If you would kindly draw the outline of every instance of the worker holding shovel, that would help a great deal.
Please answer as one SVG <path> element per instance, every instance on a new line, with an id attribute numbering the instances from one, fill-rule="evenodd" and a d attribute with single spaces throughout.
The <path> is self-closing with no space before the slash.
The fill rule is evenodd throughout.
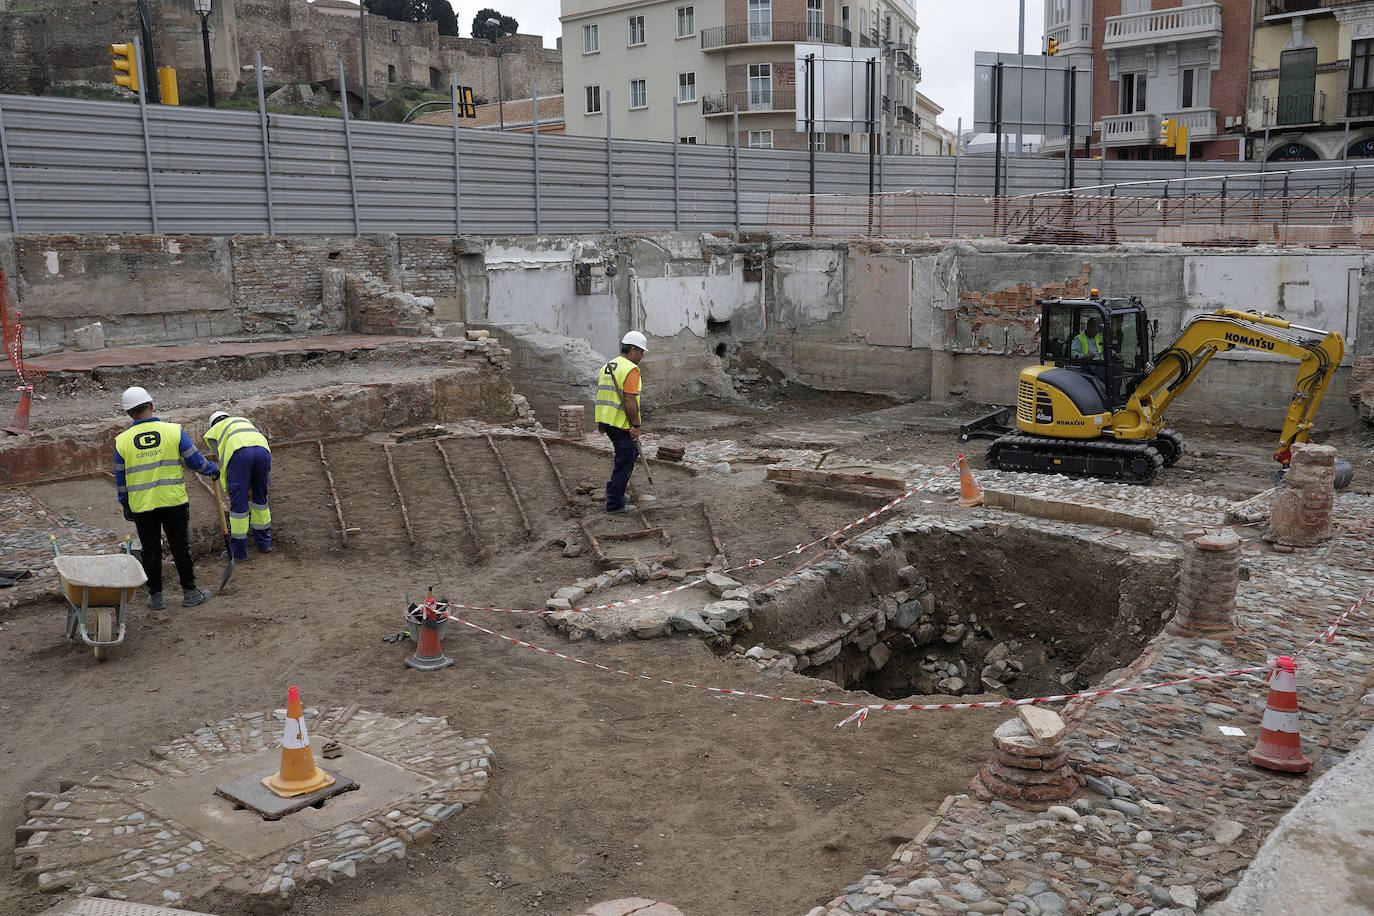
<path id="1" fill-rule="evenodd" d="M 647 339 L 641 332 L 632 330 L 622 337 L 619 356 L 599 369 L 595 417 L 598 427 L 611 441 L 614 447 L 614 460 L 610 479 L 606 485 L 606 510 L 608 514 L 620 514 L 635 511 L 637 507 L 625 502 L 625 493 L 634 465 L 639 454 L 638 445 L 641 429 L 640 397 L 642 390 L 639 366 L 646 352 Z"/>

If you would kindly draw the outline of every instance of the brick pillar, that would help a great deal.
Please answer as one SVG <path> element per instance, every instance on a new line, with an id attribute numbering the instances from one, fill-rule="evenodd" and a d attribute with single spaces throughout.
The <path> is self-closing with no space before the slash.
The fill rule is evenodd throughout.
<path id="1" fill-rule="evenodd" d="M 558 408 L 558 423 L 559 437 L 568 440 L 581 442 L 586 438 L 585 423 L 585 408 L 581 405 L 565 405 Z"/>
<path id="2" fill-rule="evenodd" d="M 1234 532 L 1228 530 L 1195 538 L 1186 548 L 1181 571 L 1181 579 L 1175 614 L 1166 627 L 1168 633 L 1179 636 L 1231 640 L 1239 633 L 1236 617 L 1236 597 L 1242 541 Z"/>
<path id="3" fill-rule="evenodd" d="M 994 733 L 995 754 L 971 781 L 970 790 L 983 801 L 999 800 L 1014 806 L 1030 810 L 1043 810 L 1054 804 L 1065 803 L 1077 797 L 1081 788 L 1081 779 L 1068 763 L 1068 751 L 1062 746 L 1063 722 L 1059 721 L 1058 732 L 1037 739 L 1021 717 L 1003 723 Z M 1055 717 L 1059 718 L 1047 710 L 1035 710 Z"/>
<path id="4" fill-rule="evenodd" d="M 1294 444 L 1290 467 L 1272 503 L 1268 539 L 1279 544 L 1294 547 L 1311 547 L 1327 541 L 1332 535 L 1332 516 L 1334 501 L 1335 449 L 1329 446 L 1306 444 Z"/>

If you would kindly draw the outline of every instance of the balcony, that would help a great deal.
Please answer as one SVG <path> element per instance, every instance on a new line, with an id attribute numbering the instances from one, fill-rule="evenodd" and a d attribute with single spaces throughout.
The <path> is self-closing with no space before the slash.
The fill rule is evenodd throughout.
<path id="1" fill-rule="evenodd" d="M 803 21 L 774 21 L 770 23 L 739 23 L 703 29 L 699 32 L 702 51 L 711 51 L 755 44 L 781 44 L 814 43 L 845 45 L 851 44 L 851 31 L 835 25 L 811 23 Z"/>
<path id="2" fill-rule="evenodd" d="M 1194 109 L 1165 112 L 1160 116 L 1165 119 L 1173 119 L 1179 124 L 1188 128 L 1189 142 L 1197 142 L 1205 140 L 1215 139 L 1218 135 L 1217 128 L 1217 109 Z"/>
<path id="3" fill-rule="evenodd" d="M 1060 54 L 1071 49 L 1076 46 L 1085 47 L 1090 45 L 1091 37 L 1091 23 L 1083 22 L 1075 29 L 1072 23 L 1063 23 L 1047 30 L 1047 40 L 1058 41 Z"/>
<path id="4" fill-rule="evenodd" d="M 1105 144 L 1112 147 L 1133 146 L 1156 143 L 1159 138 L 1159 119 L 1157 115 L 1145 112 L 1140 113 L 1111 115 L 1105 116 L 1102 120 L 1103 127 L 1102 132 Z"/>
<path id="5" fill-rule="evenodd" d="M 707 117 L 732 115 L 737 106 L 741 115 L 764 113 L 795 112 L 795 90 L 747 90 L 716 93 L 702 97 L 702 114 Z"/>
<path id="6" fill-rule="evenodd" d="M 1325 122 L 1325 91 L 1312 92 L 1279 96 L 1273 99 L 1264 96 L 1262 102 L 1264 109 L 1264 126 L 1292 127 L 1309 126 L 1316 126 Z"/>
<path id="7" fill-rule="evenodd" d="M 1338 7 L 1351 5 L 1362 0 L 1265 0 L 1263 16 L 1268 17 L 1275 17 L 1288 16 L 1295 14 L 1309 14 L 1323 11 Z"/>
<path id="8" fill-rule="evenodd" d="M 1208 3 L 1106 18 L 1103 48 L 1108 51 L 1183 40 L 1220 38 L 1222 34 L 1221 3 Z"/>
<path id="9" fill-rule="evenodd" d="M 916 68 L 914 61 L 910 54 L 906 51 L 895 51 L 895 64 L 897 68 L 909 72 L 914 72 Z"/>
<path id="10" fill-rule="evenodd" d="M 916 127 L 920 127 L 920 117 L 908 106 L 899 104 L 897 107 L 897 122 L 904 123 Z"/>

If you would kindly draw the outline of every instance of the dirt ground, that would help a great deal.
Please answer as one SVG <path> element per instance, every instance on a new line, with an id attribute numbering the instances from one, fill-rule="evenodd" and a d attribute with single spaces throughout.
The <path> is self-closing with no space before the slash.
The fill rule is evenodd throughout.
<path id="1" fill-rule="evenodd" d="M 198 608 L 154 614 L 137 606 L 126 643 L 102 666 L 61 638 L 65 605 L 56 599 L 20 606 L 0 631 L 0 771 L 4 772 L 0 830 L 12 836 L 27 791 L 53 791 L 65 776 L 98 771 L 232 712 L 281 706 L 287 685 L 300 685 L 307 703 L 447 716 L 462 734 L 488 737 L 496 754 L 490 789 L 481 804 L 446 823 L 436 843 L 333 887 L 308 891 L 294 907 L 305 914 L 390 914 L 399 905 L 420 914 L 572 913 L 591 901 L 636 895 L 666 900 L 697 916 L 803 913 L 890 856 L 895 845 L 914 834 L 947 794 L 962 792 L 990 751 L 990 733 L 1008 714 L 994 710 L 870 716 L 863 729 L 834 728 L 842 714 L 792 703 L 726 697 L 602 673 L 454 626 L 443 644 L 457 666 L 429 675 L 402 667 L 411 646 L 383 644 L 379 637 L 400 627 L 403 598 L 438 580 L 441 594 L 468 603 L 538 608 L 554 589 L 595 571 L 589 556 L 564 558 L 555 539 L 574 535 L 580 515 L 605 531 L 591 493 L 564 500 L 546 460 L 526 442 L 469 438 L 440 443 L 461 481 L 488 558 L 480 564 L 435 443 L 423 440 L 391 447 L 414 534 L 408 538 L 379 439 L 326 444 L 347 525 L 362 529 L 345 548 L 321 465 L 311 444 L 277 449 L 273 501 L 285 549 L 238 566 L 227 593 Z M 727 476 L 692 476 L 654 466 L 661 511 L 705 504 L 732 561 L 769 555 L 863 514 L 845 501 L 791 501 L 762 482 L 762 465 Z M 792 696 L 871 701 L 821 680 L 762 675 L 749 663 L 720 660 L 695 638 L 568 644 L 532 616 L 469 612 L 481 625 L 597 662 L 670 679 Z M 1190 454 L 1155 485 L 1248 496 L 1269 486 L 1271 433 L 1188 427 Z M 924 422 L 882 426 L 841 448 L 847 460 L 948 462 L 957 449 L 948 418 L 933 410 Z M 854 403 L 825 400 L 736 411 L 745 424 L 698 431 L 691 438 L 732 438 L 767 448 L 769 426 L 855 417 Z M 123 529 L 98 481 L 34 489 L 58 513 Z M 552 451 L 569 487 L 601 485 L 608 458 L 563 447 Z M 686 511 L 670 523 L 683 568 L 709 560 L 709 537 L 688 523 Z M 52 902 L 9 874 L 0 889 L 0 913 L 38 912 Z M 1332 439 L 1356 468 L 1356 489 L 1374 486 L 1374 458 L 1365 434 Z M 507 463 L 535 535 L 527 539 L 495 455 Z M 202 585 L 218 581 L 219 560 L 200 557 Z M 754 583 L 785 573 L 795 562 L 749 571 Z M 195 520 L 209 523 L 209 499 L 193 491 Z"/>

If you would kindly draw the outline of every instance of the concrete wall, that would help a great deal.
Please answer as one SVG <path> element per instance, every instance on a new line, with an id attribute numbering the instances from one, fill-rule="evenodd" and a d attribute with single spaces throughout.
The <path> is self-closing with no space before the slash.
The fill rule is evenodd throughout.
<path id="1" fill-rule="evenodd" d="M 0 236 L 0 265 L 14 281 L 29 333 L 25 346 L 31 355 L 72 344 L 70 329 L 98 318 L 106 325 L 107 345 L 177 342 L 238 335 L 304 336 L 343 328 L 343 302 L 331 300 L 319 279 L 324 269 L 367 270 L 415 294 L 435 296 L 441 319 L 500 329 L 518 354 L 515 371 L 549 383 L 548 400 L 579 389 L 572 376 L 615 351 L 625 329 L 642 329 L 651 341 L 644 374 L 652 405 L 733 394 L 732 372 L 771 368 L 814 388 L 887 394 L 895 397 L 1010 403 L 1020 370 L 1038 357 L 1037 298 L 1088 294 L 1140 296 L 1159 323 L 1157 351 L 1194 315 L 1223 306 L 1275 312 L 1305 326 L 1338 330 L 1347 337 L 1347 357 L 1322 407 L 1325 425 L 1352 423 L 1348 391 L 1351 357 L 1374 354 L 1374 255 L 1351 249 L 1272 252 L 1148 245 L 1106 249 L 1011 245 L 999 242 L 895 243 L 756 238 L 738 240 L 707 234 L 663 234 L 474 238 L 269 239 L 144 236 Z M 1290 361 L 1239 349 L 1220 356 L 1172 410 L 1176 416 L 1273 427 L 1280 425 L 1298 366 Z M 548 369 L 563 359 L 564 375 Z"/>

